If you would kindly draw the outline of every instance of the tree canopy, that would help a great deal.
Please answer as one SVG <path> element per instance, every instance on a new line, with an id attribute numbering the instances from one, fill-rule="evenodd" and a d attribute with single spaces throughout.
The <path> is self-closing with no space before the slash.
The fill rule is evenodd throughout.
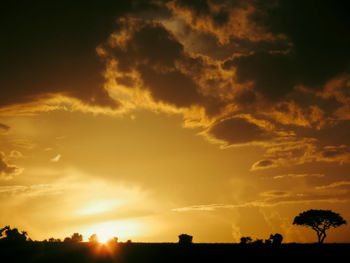
<path id="1" fill-rule="evenodd" d="M 346 222 L 339 214 L 334 212 L 330 210 L 314 210 L 312 209 L 301 213 L 294 218 L 293 224 L 297 225 L 308 226 L 312 228 L 312 229 L 316 231 L 319 243 L 323 243 L 326 236 L 326 231 L 331 227 L 335 228 L 344 224 L 346 224 Z"/>
<path id="2" fill-rule="evenodd" d="M 2 240 L 16 242 L 22 242 L 27 240 L 27 232 L 23 231 L 20 233 L 17 228 L 10 229 L 12 228 L 9 226 L 3 227 L 5 228 L 0 229 L 0 237 L 2 237 L 4 232 L 5 236 L 6 237 L 1 238 Z"/>

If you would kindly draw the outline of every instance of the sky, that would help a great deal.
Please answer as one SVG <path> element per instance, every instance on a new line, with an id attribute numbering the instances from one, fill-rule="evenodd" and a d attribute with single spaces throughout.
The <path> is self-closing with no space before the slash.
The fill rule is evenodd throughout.
<path id="1" fill-rule="evenodd" d="M 338 213 L 346 220 L 350 221 L 350 64 L 349 5 L 348 1 L 254 0 L 219 0 L 41 1 L 3 0 L 0 4 L 0 55 L 0 225 L 10 225 L 26 231 L 33 240 L 66 237 L 77 231 L 86 239 L 95 232 L 101 240 L 116 236 L 121 240 L 149 242 L 176 242 L 180 233 L 192 234 L 194 242 L 238 242 L 243 235 L 265 240 L 273 233 L 282 233 L 285 242 L 316 242 L 316 233 L 310 229 L 292 224 L 294 217 L 309 209 L 327 209 Z M 329 231 L 326 242 L 350 242 L 350 226 L 346 225 Z"/>

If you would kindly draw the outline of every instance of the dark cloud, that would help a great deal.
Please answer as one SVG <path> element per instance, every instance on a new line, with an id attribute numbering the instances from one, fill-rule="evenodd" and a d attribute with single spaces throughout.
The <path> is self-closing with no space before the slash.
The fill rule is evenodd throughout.
<path id="1" fill-rule="evenodd" d="M 328 146 L 324 147 L 323 151 L 321 153 L 322 157 L 328 158 L 330 159 L 338 157 L 342 155 L 347 154 L 347 150 L 345 145 L 340 145 L 342 146 Z"/>
<path id="2" fill-rule="evenodd" d="M 297 85 L 305 85 L 320 90 L 328 80 L 350 70 L 350 53 L 348 47 L 350 43 L 350 38 L 347 32 L 350 25 L 350 20 L 345 10 L 349 10 L 349 3 L 342 1 L 299 1 L 205 1 L 205 3 L 176 0 L 173 6 L 190 11 L 194 14 L 189 22 L 196 29 L 203 28 L 219 38 L 222 32 L 212 29 L 207 25 L 208 21 L 214 21 L 212 24 L 219 28 L 229 25 L 229 21 L 220 18 L 216 24 L 214 17 L 220 17 L 220 11 L 232 12 L 236 10 L 250 11 L 244 16 L 237 18 L 237 24 L 241 23 L 240 27 L 230 29 L 232 34 L 229 39 L 229 43 L 222 44 L 223 48 L 230 46 L 231 54 L 245 54 L 228 60 L 223 64 L 223 68 L 237 68 L 237 82 L 253 82 L 254 88 L 267 98 L 275 100 L 283 100 L 293 89 Z M 257 36 L 266 34 L 266 38 L 262 37 L 258 40 Z M 203 18 L 201 24 L 196 20 Z"/>
<path id="3" fill-rule="evenodd" d="M 341 1 L 276 1 L 205 1 L 205 3 L 176 0 L 171 8 L 175 13 L 185 16 L 192 33 L 200 44 L 197 52 L 209 54 L 222 61 L 222 69 L 233 73 L 232 93 L 234 99 L 226 104 L 234 102 L 244 111 L 255 116 L 263 114 L 271 121 L 277 122 L 276 126 L 286 131 L 297 132 L 297 136 L 304 136 L 320 138 L 325 137 L 329 145 L 349 143 L 343 127 L 348 125 L 343 121 L 350 117 L 348 94 L 343 90 L 348 90 L 348 78 L 343 77 L 341 87 L 333 88 L 336 84 L 330 84 L 333 80 L 350 73 L 350 37 L 347 31 L 350 25 L 350 19 L 346 12 L 349 8 L 349 3 Z M 220 124 L 220 132 L 212 134 L 217 138 L 233 144 L 241 141 L 240 139 L 234 140 L 233 137 L 242 135 L 235 134 L 233 126 Z M 313 153 L 314 159 L 335 160 L 328 155 L 342 155 L 334 150 L 323 151 L 313 142 L 311 146 L 320 150 Z M 221 10 L 236 15 L 236 20 L 228 20 L 224 13 L 220 16 Z M 235 84 L 250 87 L 247 89 L 237 90 Z M 340 134 L 340 137 L 330 135 L 325 131 L 333 130 L 332 134 Z M 304 130 L 291 128 L 293 126 L 308 127 Z M 302 156 L 303 149 L 298 148 L 298 155 Z M 219 56 L 212 49 L 223 51 Z M 231 25 L 231 32 L 227 31 L 227 25 Z M 215 16 L 223 18 L 215 22 Z M 246 127 L 247 131 L 254 130 Z M 253 134 L 259 134 L 256 130 Z M 201 43 L 206 41 L 207 45 Z M 231 22 L 236 21 L 236 25 Z"/>
<path id="4" fill-rule="evenodd" d="M 295 71 L 293 58 L 289 55 L 262 53 L 254 53 L 256 54 L 236 58 L 232 62 L 228 61 L 224 62 L 224 67 L 227 68 L 231 65 L 237 69 L 237 81 L 240 83 L 244 83 L 252 81 L 254 89 L 270 99 L 282 99 L 287 93 L 291 91 L 296 84 L 298 84 L 294 73 Z"/>
<path id="5" fill-rule="evenodd" d="M 115 36 L 120 38 L 118 43 L 105 47 L 117 62 L 117 66 L 116 70 L 121 74 L 129 74 L 134 71 L 138 72 L 142 83 L 140 88 L 149 90 L 154 100 L 158 102 L 162 102 L 180 107 L 187 107 L 201 102 L 202 96 L 199 92 L 199 87 L 193 79 L 193 72 L 200 72 L 202 67 L 202 63 L 200 59 L 191 58 L 185 53 L 183 45 L 176 39 L 172 33 L 167 30 L 159 23 L 137 19 L 120 20 L 120 31 L 115 32 Z M 117 83 L 129 86 L 134 82 L 126 76 L 116 77 Z M 128 37 L 123 39 L 124 30 L 126 30 Z"/>
<path id="6" fill-rule="evenodd" d="M 291 56 L 291 68 L 285 67 L 283 61 L 276 63 L 274 56 L 267 56 L 262 60 L 266 63 L 271 62 L 276 73 L 289 76 L 286 81 L 292 80 L 297 84 L 303 84 L 316 89 L 321 89 L 324 83 L 334 77 L 350 70 L 350 52 L 348 48 L 350 41 L 350 37 L 347 32 L 350 25 L 350 20 L 346 11 L 350 7 L 348 2 L 340 1 L 277 1 L 277 5 L 271 6 L 260 4 L 260 12 L 255 12 L 251 17 L 252 19 L 268 28 L 274 34 L 284 34 L 293 45 L 290 53 L 284 57 Z M 260 71 L 265 72 L 264 68 L 265 64 L 261 64 Z"/>
<path id="7" fill-rule="evenodd" d="M 199 102 L 201 98 L 200 94 L 197 91 L 197 86 L 195 82 L 189 77 L 177 70 L 164 73 L 161 73 L 145 67 L 140 67 L 140 71 L 142 80 L 145 87 L 150 89 L 152 96 L 156 101 L 160 101 L 172 104 L 178 107 L 188 107 Z"/>
<path id="8" fill-rule="evenodd" d="M 150 1 L 143 0 L 133 1 L 120 1 L 104 0 L 96 2 L 88 1 L 68 1 L 64 0 L 55 2 L 41 1 L 30 2 L 26 1 L 1 1 L 0 12 L 1 33 L 3 40 L 0 44 L 2 62 L 0 66 L 0 107 L 34 101 L 40 98 L 46 98 L 56 94 L 60 94 L 79 99 L 85 103 L 95 105 L 108 106 L 114 108 L 118 106 L 117 102 L 111 99 L 103 88 L 104 80 L 103 73 L 105 65 L 96 54 L 96 47 L 101 43 L 106 40 L 115 27 L 115 19 L 130 12 L 136 12 L 157 9 Z"/>
<path id="9" fill-rule="evenodd" d="M 118 62 L 118 69 L 122 71 L 129 71 L 140 64 L 146 65 L 145 64 L 156 67 L 167 67 L 165 68 L 174 67 L 176 59 L 180 58 L 183 52 L 183 46 L 173 37 L 171 33 L 164 28 L 161 24 L 138 20 L 131 19 L 127 20 L 121 20 L 119 25 L 122 30 L 127 30 L 128 37 L 124 41 L 123 45 L 113 46 L 113 53 Z M 120 31 L 115 33 L 120 35 Z M 127 28 L 129 27 L 136 27 L 134 28 Z"/>
<path id="10" fill-rule="evenodd" d="M 184 7 L 188 8 L 196 13 L 196 15 L 206 14 L 210 14 L 210 9 L 207 0 L 200 0 L 196 1 L 186 0 L 178 0 L 176 1 L 175 2 L 176 6 L 180 7 Z"/>
<path id="11" fill-rule="evenodd" d="M 129 104 L 139 106 L 143 97 L 148 103 L 164 109 L 163 104 L 184 111 L 185 120 L 204 128 L 205 134 L 228 145 L 256 143 L 266 144 L 286 134 L 301 138 L 310 138 L 310 144 L 289 149 L 270 150 L 262 162 L 254 164 L 256 168 L 275 167 L 279 158 L 286 164 L 288 158 L 294 158 L 292 164 L 313 160 L 341 160 L 341 156 L 347 156 L 343 149 L 324 149 L 325 145 L 349 145 L 346 127 L 350 118 L 349 86 L 350 60 L 349 5 L 346 1 L 310 1 L 210 0 L 192 1 L 188 0 L 154 1 L 144 0 L 122 1 L 103 0 L 98 2 L 72 1 L 46 2 L 2 1 L 0 8 L 1 33 L 4 40 L 0 44 L 2 59 L 0 67 L 0 107 L 36 101 L 58 94 L 77 99 L 89 105 L 107 106 L 115 109 L 122 106 L 124 96 L 109 96 L 109 91 L 104 90 L 105 78 L 112 80 L 127 90 L 126 94 L 144 92 Z M 309 160 L 299 160 L 305 151 L 311 153 Z M 321 144 L 312 138 L 327 140 Z M 340 135 L 328 136 L 327 131 Z M 0 125 L 0 129 L 6 130 L 5 126 Z"/>
<path id="12" fill-rule="evenodd" d="M 276 165 L 274 161 L 269 159 L 266 159 L 258 161 L 252 165 L 251 170 L 252 171 L 263 169 L 274 167 Z"/>
<path id="13" fill-rule="evenodd" d="M 273 133 L 269 132 L 256 124 L 248 121 L 247 119 L 238 117 L 234 117 L 236 118 L 232 118 L 220 121 L 212 126 L 209 130 L 208 133 L 218 139 L 225 141 L 230 144 L 243 144 L 255 142 L 271 140 L 273 137 Z"/>
<path id="14" fill-rule="evenodd" d="M 214 24 L 219 27 L 227 23 L 229 19 L 229 13 L 230 9 L 235 8 L 241 7 L 246 7 L 249 1 L 235 0 L 199 0 L 195 1 L 187 0 L 175 0 L 174 3 L 177 8 L 182 8 L 190 10 L 194 13 L 194 17 L 204 16 L 209 19 L 213 20 Z M 209 5 L 216 5 L 218 8 L 213 12 Z"/>
<path id="15" fill-rule="evenodd" d="M 322 156 L 326 158 L 330 158 L 338 156 L 342 154 L 344 154 L 345 151 L 343 150 L 339 151 L 339 149 L 328 149 L 322 152 Z"/>

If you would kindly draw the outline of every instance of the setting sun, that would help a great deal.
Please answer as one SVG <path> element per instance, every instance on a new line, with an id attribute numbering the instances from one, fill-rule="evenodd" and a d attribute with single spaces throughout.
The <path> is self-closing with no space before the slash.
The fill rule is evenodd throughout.
<path id="1" fill-rule="evenodd" d="M 106 244 L 108 240 L 113 239 L 113 235 L 106 231 L 107 232 L 101 231 L 99 233 L 98 231 L 97 238 L 99 243 Z"/>

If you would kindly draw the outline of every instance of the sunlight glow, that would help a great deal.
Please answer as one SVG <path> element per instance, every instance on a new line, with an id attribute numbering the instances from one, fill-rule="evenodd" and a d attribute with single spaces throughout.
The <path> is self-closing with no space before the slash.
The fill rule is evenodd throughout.
<path id="1" fill-rule="evenodd" d="M 79 215 L 88 215 L 99 214 L 105 212 L 107 212 L 121 205 L 122 202 L 121 201 L 111 200 L 101 200 L 89 204 L 86 206 L 78 210 L 77 213 Z"/>
<path id="2" fill-rule="evenodd" d="M 118 236 L 119 241 L 129 239 L 138 235 L 142 234 L 144 227 L 141 223 L 135 221 L 127 220 L 117 220 L 115 221 L 109 221 L 92 225 L 86 228 L 81 231 L 86 240 L 93 234 L 97 234 L 99 242 L 106 243 L 110 239 Z"/>

